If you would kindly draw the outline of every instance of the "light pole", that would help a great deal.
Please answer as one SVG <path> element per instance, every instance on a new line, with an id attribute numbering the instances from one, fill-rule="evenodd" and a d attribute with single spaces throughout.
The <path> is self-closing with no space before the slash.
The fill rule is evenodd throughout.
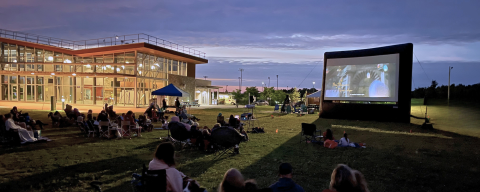
<path id="1" fill-rule="evenodd" d="M 239 81 L 239 90 L 241 94 L 241 87 L 240 80 L 241 82 L 241 77 L 238 77 Z"/>
<path id="2" fill-rule="evenodd" d="M 270 77 L 268 77 L 269 82 L 268 83 L 268 87 L 270 87 Z"/>
<path id="3" fill-rule="evenodd" d="M 208 79 L 208 76 L 203 76 L 205 79 L 205 81 L 207 77 Z"/>
<path id="4" fill-rule="evenodd" d="M 313 89 L 315 85 L 315 81 L 313 81 Z"/>
<path id="5" fill-rule="evenodd" d="M 277 79 L 277 91 L 278 89 L 278 75 L 276 75 Z"/>
<path id="6" fill-rule="evenodd" d="M 264 82 L 262 82 L 262 93 L 264 90 Z"/>
<path id="7" fill-rule="evenodd" d="M 447 103 L 449 104 L 450 96 L 450 78 L 451 70 L 454 68 L 449 66 L 449 73 L 448 88 L 448 97 L 447 101 L 448 99 Z"/>
<path id="8" fill-rule="evenodd" d="M 239 71 L 241 72 L 240 83 L 240 92 L 242 87 L 243 81 L 243 73 L 244 69 L 240 68 Z"/>

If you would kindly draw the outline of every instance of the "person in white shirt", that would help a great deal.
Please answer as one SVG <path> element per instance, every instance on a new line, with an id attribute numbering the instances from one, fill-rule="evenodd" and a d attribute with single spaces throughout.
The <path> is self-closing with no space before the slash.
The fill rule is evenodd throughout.
<path id="1" fill-rule="evenodd" d="M 344 133 L 344 135 L 340 140 L 338 146 L 345 147 L 346 147 L 350 146 L 350 142 L 351 143 L 349 139 L 348 140 L 348 136 L 347 133 Z"/>
<path id="2" fill-rule="evenodd" d="M 4 117 L 8 120 L 5 122 L 6 130 L 9 131 L 10 129 L 17 130 L 18 133 L 22 144 L 26 143 L 27 142 L 34 142 L 38 140 L 35 138 L 34 137 L 34 133 L 31 131 L 29 131 L 16 124 L 15 123 L 11 116 L 11 114 L 8 114 Z"/>

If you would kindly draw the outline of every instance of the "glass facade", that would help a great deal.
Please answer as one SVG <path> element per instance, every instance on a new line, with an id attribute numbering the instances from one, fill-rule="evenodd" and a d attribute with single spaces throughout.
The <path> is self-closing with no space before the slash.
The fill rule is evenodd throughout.
<path id="1" fill-rule="evenodd" d="M 96 55 L 83 57 L 55 51 L 34 48 L 0 42 L 0 50 L 1 100 L 10 101 L 39 102 L 49 102 L 51 95 L 55 97 L 57 102 L 61 102 L 63 98 L 66 103 L 93 105 L 102 105 L 106 104 L 120 106 L 147 106 L 152 97 L 151 92 L 167 85 L 168 81 L 168 74 L 187 76 L 187 62 L 175 60 L 154 55 L 135 51 Z"/>

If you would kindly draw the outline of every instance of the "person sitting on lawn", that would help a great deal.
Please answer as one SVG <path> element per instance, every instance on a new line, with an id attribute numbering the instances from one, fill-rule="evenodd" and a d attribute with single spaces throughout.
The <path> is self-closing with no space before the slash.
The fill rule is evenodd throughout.
<path id="1" fill-rule="evenodd" d="M 218 188 L 218 192 L 241 192 L 245 191 L 245 183 L 243 175 L 237 169 L 233 168 L 232 168 L 226 171 L 223 179 Z"/>
<path id="2" fill-rule="evenodd" d="M 229 118 L 229 126 L 234 128 L 238 128 L 237 120 L 233 115 L 232 113 Z"/>
<path id="3" fill-rule="evenodd" d="M 19 137 L 22 144 L 29 142 L 34 142 L 38 140 L 34 137 L 34 133 L 16 124 L 15 123 L 13 119 L 11 114 L 6 114 L 5 116 L 6 122 L 5 120 L 5 125 L 6 131 L 13 130 L 17 130 L 18 134 Z"/>
<path id="4" fill-rule="evenodd" d="M 98 114 L 97 119 L 99 121 L 108 121 L 109 119 L 108 120 L 108 115 L 105 110 L 103 110 Z"/>
<path id="5" fill-rule="evenodd" d="M 369 192 L 365 181 L 362 174 L 356 170 L 352 170 L 349 166 L 343 164 L 339 164 L 333 171 L 331 177 L 330 185 L 329 189 L 323 190 L 323 192 Z M 360 180 L 364 180 L 359 182 L 360 181 L 356 179 L 359 178 Z"/>
<path id="6" fill-rule="evenodd" d="M 175 155 L 174 150 L 174 145 L 169 142 L 159 144 L 154 154 L 153 160 L 149 164 L 149 170 L 166 170 L 166 174 L 167 186 L 166 191 L 172 191 L 179 192 L 183 191 L 183 178 L 186 176 L 175 168 L 176 164 L 174 158 Z"/>
<path id="7" fill-rule="evenodd" d="M 211 130 L 210 132 L 211 132 L 216 129 L 221 127 L 221 124 L 220 123 L 216 123 L 216 125 L 215 123 Z"/>
<path id="8" fill-rule="evenodd" d="M 347 133 L 344 133 L 344 135 L 339 141 L 339 146 L 342 147 L 349 147 L 350 145 L 350 139 L 349 141 Z"/>
<path id="9" fill-rule="evenodd" d="M 28 113 L 24 113 L 26 114 L 23 114 L 23 116 L 25 119 L 25 124 L 30 126 L 33 129 L 37 130 L 36 127 L 37 124 L 40 128 L 40 130 L 43 130 L 43 126 L 47 125 L 49 125 L 44 123 L 40 120 L 35 120 L 31 119 Z"/>
<path id="10" fill-rule="evenodd" d="M 324 141 L 329 140 L 335 140 L 333 136 L 333 132 L 329 129 L 327 129 L 323 134 Z"/>
<path id="11" fill-rule="evenodd" d="M 133 112 L 132 111 L 128 111 L 125 116 L 123 121 L 131 122 L 130 123 L 130 125 L 134 125 L 136 124 L 133 116 Z M 128 131 L 129 127 L 126 125 L 122 125 L 122 128 L 126 131 Z"/>
<path id="12" fill-rule="evenodd" d="M 304 189 L 293 181 L 292 178 L 293 169 L 291 165 L 288 163 L 282 163 L 279 167 L 279 177 L 280 177 L 279 181 L 275 183 L 270 186 L 273 192 L 304 192 Z"/>
<path id="13" fill-rule="evenodd" d="M 185 125 L 185 127 L 187 130 L 188 131 L 192 130 L 191 129 L 191 125 L 186 123 L 180 122 L 179 117 L 175 116 L 173 116 L 170 121 L 170 123 L 174 122 L 178 122 L 184 125 Z"/>

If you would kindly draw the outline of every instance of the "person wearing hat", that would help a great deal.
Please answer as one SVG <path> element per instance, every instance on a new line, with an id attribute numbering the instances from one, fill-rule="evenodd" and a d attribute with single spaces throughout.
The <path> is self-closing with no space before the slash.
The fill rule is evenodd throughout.
<path id="1" fill-rule="evenodd" d="M 292 178 L 292 174 L 293 170 L 292 166 L 288 163 L 282 163 L 279 167 L 279 177 L 280 177 L 279 181 L 275 183 L 270 186 L 273 192 L 304 192 L 304 189 L 293 181 Z"/>

